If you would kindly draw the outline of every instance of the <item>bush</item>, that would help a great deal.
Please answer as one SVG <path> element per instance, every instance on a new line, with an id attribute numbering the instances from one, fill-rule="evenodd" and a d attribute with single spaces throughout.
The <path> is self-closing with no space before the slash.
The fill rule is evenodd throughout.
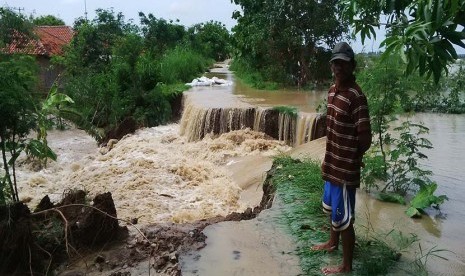
<path id="1" fill-rule="evenodd" d="M 199 54 L 192 50 L 184 47 L 175 47 L 177 48 L 167 51 L 164 55 L 159 62 L 160 82 L 167 84 L 172 84 L 180 82 L 184 83 L 189 82 L 194 78 L 198 77 L 199 73 L 205 72 L 208 68 L 208 65 L 212 63 L 212 61 L 208 60 Z"/>

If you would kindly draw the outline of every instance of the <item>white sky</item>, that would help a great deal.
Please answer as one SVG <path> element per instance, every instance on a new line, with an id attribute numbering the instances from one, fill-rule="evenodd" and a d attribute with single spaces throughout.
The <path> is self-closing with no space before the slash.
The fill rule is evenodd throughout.
<path id="1" fill-rule="evenodd" d="M 21 8 L 22 13 L 28 15 L 32 14 L 36 17 L 43 15 L 53 15 L 64 20 L 66 24 L 72 26 L 75 19 L 79 17 L 83 17 L 87 6 L 88 19 L 93 19 L 95 16 L 95 10 L 99 8 L 106 9 L 113 8 L 115 13 L 121 12 L 125 17 L 125 22 L 132 18 L 135 23 L 139 24 L 139 11 L 143 12 L 147 15 L 151 12 L 155 17 L 170 20 L 180 19 L 180 24 L 187 26 L 212 20 L 221 21 L 229 29 L 237 23 L 231 18 L 233 10 L 240 9 L 229 1 L 231 0 L 176 0 L 172 1 L 164 0 L 134 0 L 130 1 L 124 0 L 117 1 L 113 0 L 0 0 L 0 6 L 8 6 L 12 8 Z"/>

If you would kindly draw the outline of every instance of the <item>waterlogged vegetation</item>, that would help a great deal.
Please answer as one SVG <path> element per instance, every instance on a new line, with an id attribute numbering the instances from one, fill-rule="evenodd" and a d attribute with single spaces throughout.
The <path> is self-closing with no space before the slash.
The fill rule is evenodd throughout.
<path id="1" fill-rule="evenodd" d="M 323 189 L 322 185 L 320 163 L 312 161 L 303 162 L 286 157 L 280 157 L 275 160 L 272 168 L 268 174 L 266 185 L 272 185 L 276 190 L 276 194 L 284 203 L 282 218 L 282 223 L 289 226 L 289 231 L 295 239 L 298 247 L 297 252 L 301 260 L 301 265 L 306 275 L 320 275 L 321 267 L 326 266 L 332 259 L 342 259 L 342 249 L 332 253 L 321 251 L 314 251 L 309 248 L 313 245 L 324 242 L 328 239 L 329 231 L 329 217 L 322 212 L 321 200 Z M 387 244 L 386 240 L 372 232 L 366 231 L 368 227 L 356 230 L 357 242 L 355 250 L 354 267 L 353 275 L 379 275 L 386 274 L 400 257 L 399 252 Z"/>
<path id="2" fill-rule="evenodd" d="M 276 106 L 271 109 L 274 110 L 275 110 L 282 114 L 284 114 L 294 118 L 296 118 L 298 114 L 298 112 L 297 108 L 290 106 Z"/>
<path id="3" fill-rule="evenodd" d="M 282 214 L 278 219 L 286 226 L 297 244 L 297 254 L 300 258 L 302 269 L 306 275 L 321 275 L 321 267 L 340 262 L 342 258 L 342 249 L 329 253 L 325 251 L 314 251 L 310 249 L 312 245 L 327 241 L 329 237 L 329 217 L 323 213 L 321 203 L 323 189 L 321 177 L 321 168 L 319 162 L 311 160 L 299 161 L 286 156 L 276 157 L 271 169 L 268 173 L 265 185 L 271 185 L 276 195 L 283 203 Z M 400 231 L 393 229 L 386 233 L 377 232 L 370 224 L 368 217 L 366 225 L 355 222 L 356 242 L 354 254 L 354 269 L 351 275 L 385 275 L 396 270 L 398 274 L 413 275 L 428 275 L 426 267 L 428 260 L 432 258 L 445 258 L 441 256 L 446 250 L 434 246 L 428 249 L 422 247 L 419 238 L 413 233 L 405 234 Z M 407 263 L 398 263 L 403 253 L 415 251 L 415 256 Z"/>
<path id="4" fill-rule="evenodd" d="M 421 124 L 410 122 L 408 113 L 414 105 L 418 108 L 430 108 L 434 105 L 438 106 L 444 102 L 454 102 L 454 104 L 442 105 L 444 113 L 457 111 L 464 103 L 460 96 L 463 92 L 463 88 L 458 88 L 464 73 L 461 68 L 449 77 L 445 77 L 439 84 L 417 75 L 405 75 L 405 65 L 399 56 L 392 55 L 383 59 L 373 58 L 365 61 L 366 68 L 358 74 L 358 81 L 367 95 L 370 109 L 373 137 L 373 145 L 364 157 L 366 166 L 362 172 L 362 177 L 365 191 L 380 191 L 378 197 L 383 200 L 405 204 L 405 196 L 411 194 L 416 195 L 410 204 L 407 214 L 412 217 L 421 215 L 423 209 L 432 206 L 437 208 L 448 198 L 444 195 L 436 196 L 432 193 L 436 190 L 437 184 L 430 180 L 432 172 L 421 167 L 419 160 L 428 158 L 423 152 L 433 146 L 426 136 L 430 130 Z M 423 97 L 424 93 L 431 97 Z M 447 86 L 440 84 L 448 82 Z M 418 101 L 419 98 L 423 98 L 422 102 Z"/>

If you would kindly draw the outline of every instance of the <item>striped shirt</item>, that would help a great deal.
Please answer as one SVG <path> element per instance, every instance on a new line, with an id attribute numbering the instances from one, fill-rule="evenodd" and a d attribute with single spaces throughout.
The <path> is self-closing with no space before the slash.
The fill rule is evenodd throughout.
<path id="1" fill-rule="evenodd" d="M 360 187 L 360 170 L 361 160 L 365 151 L 371 146 L 371 129 L 367 101 L 366 97 L 362 92 L 359 86 L 354 82 L 348 90 L 338 90 L 334 84 L 328 92 L 326 126 L 327 126 L 326 133 L 327 139 L 325 156 L 322 168 L 322 175 L 323 179 L 339 185 L 343 184 Z"/>

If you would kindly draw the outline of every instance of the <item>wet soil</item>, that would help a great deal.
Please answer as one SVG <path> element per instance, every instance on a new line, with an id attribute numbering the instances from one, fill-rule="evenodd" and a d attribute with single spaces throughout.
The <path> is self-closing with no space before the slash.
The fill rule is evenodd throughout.
<path id="1" fill-rule="evenodd" d="M 58 275 L 135 275 L 151 275 L 181 275 L 181 269 L 179 265 L 179 256 L 183 253 L 198 250 L 206 246 L 206 236 L 202 232 L 207 226 L 225 221 L 237 221 L 255 218 L 264 207 L 249 208 L 244 213 L 233 213 L 225 217 L 217 217 L 184 224 L 167 223 L 146 225 L 139 228 L 136 219 L 126 222 L 126 226 L 121 226 L 116 216 L 116 210 L 110 193 L 99 194 L 93 200 L 92 206 L 86 205 L 86 194 L 82 190 L 69 193 L 59 204 L 54 205 L 46 195 L 32 214 L 26 205 L 20 202 L 12 206 L 7 210 L 0 210 L 0 237 L 2 241 L 2 259 L 0 275 L 27 275 L 31 273 L 42 275 L 52 272 Z M 10 215 L 10 225 L 6 222 Z"/>
<path id="2" fill-rule="evenodd" d="M 258 207 L 253 210 L 249 208 L 243 213 L 233 213 L 225 217 L 217 217 L 184 224 L 169 223 L 145 225 L 139 228 L 136 224 L 128 223 L 127 227 L 132 229 L 131 234 L 127 237 L 101 247 L 96 250 L 88 250 L 71 258 L 57 270 L 59 275 L 139 275 L 181 275 L 181 270 L 179 262 L 179 258 L 181 254 L 188 252 L 200 250 L 206 246 L 206 237 L 203 231 L 207 226 L 225 221 L 237 221 L 255 218 L 262 208 Z"/>

